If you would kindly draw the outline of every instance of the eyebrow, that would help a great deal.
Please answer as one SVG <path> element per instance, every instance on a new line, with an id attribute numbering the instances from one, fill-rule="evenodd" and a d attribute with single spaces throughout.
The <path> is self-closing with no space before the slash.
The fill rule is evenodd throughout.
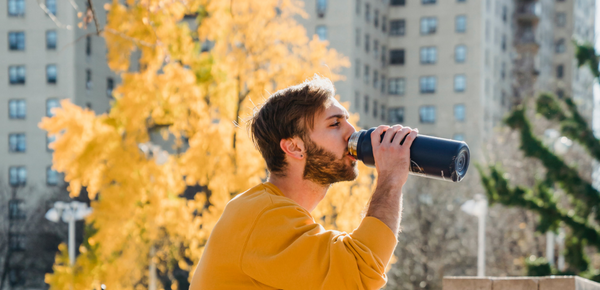
<path id="1" fill-rule="evenodd" d="M 347 113 L 343 113 L 345 114 L 338 114 L 332 115 L 326 118 L 326 120 L 328 120 L 334 118 L 344 118 L 348 119 L 349 118 L 349 114 Z"/>

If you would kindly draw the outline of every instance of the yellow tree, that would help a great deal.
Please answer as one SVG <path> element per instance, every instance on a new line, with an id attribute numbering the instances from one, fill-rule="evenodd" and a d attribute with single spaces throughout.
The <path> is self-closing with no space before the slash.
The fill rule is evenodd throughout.
<path id="1" fill-rule="evenodd" d="M 54 118 L 43 118 L 40 127 L 60 137 L 52 145 L 55 151 L 53 159 L 55 169 L 64 172 L 71 196 L 77 196 L 84 185 L 92 201 L 93 213 L 86 221 L 90 227 L 75 264 L 70 266 L 64 244 L 56 260 L 53 273 L 45 277 L 52 289 L 99 289 L 103 283 L 110 289 L 143 289 L 149 286 L 149 264 L 157 265 L 163 286 L 175 289 L 186 286 L 176 277 L 175 268 L 190 274 L 202 254 L 204 244 L 227 203 L 232 197 L 261 182 L 266 176 L 264 161 L 254 147 L 243 125 L 244 118 L 250 116 L 255 106 L 277 90 L 301 82 L 317 73 L 338 81 L 337 73 L 348 61 L 317 38 L 310 39 L 293 17 L 306 16 L 301 1 L 287 0 L 127 0 L 126 5 L 116 0 L 104 8 L 108 10 L 108 23 L 100 32 L 107 42 L 109 67 L 121 75 L 122 83 L 114 92 L 115 100 L 108 114 L 97 115 L 63 100 Z M 313 214 L 328 227 L 349 231 L 359 224 L 363 208 L 371 193 L 373 172 L 361 167 L 361 177 L 355 182 L 336 185 Z M 156 150 L 150 154 L 148 145 L 154 131 L 173 141 L 171 151 L 178 152 L 165 156 Z M 182 196 L 186 185 L 201 188 L 191 200 Z M 139 70 L 130 72 L 133 51 L 139 51 Z M 194 22 L 184 22 L 184 15 L 198 15 Z"/>

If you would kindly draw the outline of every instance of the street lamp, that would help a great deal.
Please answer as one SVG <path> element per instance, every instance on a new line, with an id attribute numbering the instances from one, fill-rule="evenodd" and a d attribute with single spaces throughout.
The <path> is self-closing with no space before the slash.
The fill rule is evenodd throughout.
<path id="1" fill-rule="evenodd" d="M 478 245 L 477 268 L 477 277 L 485 277 L 485 220 L 487 215 L 488 203 L 487 199 L 481 194 L 475 194 L 474 199 L 466 201 L 461 207 L 461 210 L 471 215 L 478 217 Z"/>
<path id="2" fill-rule="evenodd" d="M 569 149 L 574 143 L 568 138 L 564 136 L 560 136 L 560 134 L 557 130 L 553 129 L 547 129 L 544 133 L 544 140 L 550 151 L 559 155 L 564 155 Z M 559 242 L 559 262 L 558 269 L 564 269 L 564 230 L 561 226 L 558 232 L 562 231 L 562 236 L 556 237 L 553 231 L 548 230 L 546 233 L 546 258 L 550 266 L 554 266 L 555 262 L 554 261 L 555 256 L 554 255 L 555 241 Z"/>
<path id="3" fill-rule="evenodd" d="M 77 201 L 73 201 L 69 203 L 60 201 L 56 201 L 51 209 L 45 214 L 45 218 L 53 222 L 58 222 L 62 218 L 62 222 L 68 223 L 68 248 L 70 264 L 73 266 L 75 261 L 75 221 L 82 220 L 92 212 L 92 209 L 85 203 Z"/>

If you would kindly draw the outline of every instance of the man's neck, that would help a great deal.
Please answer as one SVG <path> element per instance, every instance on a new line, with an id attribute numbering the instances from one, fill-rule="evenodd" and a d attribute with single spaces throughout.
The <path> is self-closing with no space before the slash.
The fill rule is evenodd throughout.
<path id="1" fill-rule="evenodd" d="M 283 177 L 279 177 L 271 175 L 268 179 L 268 181 L 278 187 L 285 196 L 293 200 L 311 213 L 316 208 L 318 204 L 325 196 L 330 185 L 324 186 L 302 178 L 303 177 L 295 177 L 289 176 Z"/>

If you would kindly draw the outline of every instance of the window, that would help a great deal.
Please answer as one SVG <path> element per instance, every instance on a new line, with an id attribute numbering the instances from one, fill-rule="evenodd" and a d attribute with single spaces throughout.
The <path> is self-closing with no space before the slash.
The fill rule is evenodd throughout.
<path id="1" fill-rule="evenodd" d="M 454 113 L 455 121 L 462 122 L 466 121 L 465 120 L 465 105 L 463 104 L 458 104 L 454 106 Z"/>
<path id="2" fill-rule="evenodd" d="M 54 151 L 51 147 L 50 149 L 50 144 L 51 144 L 56 141 L 56 136 L 54 135 L 46 135 L 46 148 L 47 152 L 54 152 Z"/>
<path id="3" fill-rule="evenodd" d="M 92 76 L 91 71 L 92 70 L 88 69 L 86 71 L 86 88 L 87 90 L 91 90 L 92 88 Z"/>
<path id="4" fill-rule="evenodd" d="M 87 36 L 86 39 L 86 44 L 85 42 L 86 48 L 85 46 L 86 52 L 86 56 L 91 56 L 92 49 L 91 36 Z"/>
<path id="5" fill-rule="evenodd" d="M 382 66 L 384 66 L 385 68 L 386 62 L 387 61 L 386 58 L 387 51 L 386 46 L 382 46 L 381 51 L 381 56 Z"/>
<path id="6" fill-rule="evenodd" d="M 317 15 L 322 18 L 323 16 L 324 18 L 325 14 L 327 6 L 327 0 L 317 0 L 316 3 L 316 7 Z"/>
<path id="7" fill-rule="evenodd" d="M 504 61 L 501 66 L 501 78 L 504 79 L 505 79 L 506 75 L 506 64 Z"/>
<path id="8" fill-rule="evenodd" d="M 114 82 L 113 78 L 109 78 L 111 77 L 107 78 L 107 88 L 106 93 L 107 91 L 107 96 L 110 98 L 112 98 L 112 94 L 114 87 Z"/>
<path id="9" fill-rule="evenodd" d="M 321 41 L 323 41 L 327 40 L 327 27 L 324 25 L 320 25 L 316 27 L 316 33 Z"/>
<path id="10" fill-rule="evenodd" d="M 507 38 L 505 34 L 503 36 L 502 34 L 501 43 L 501 47 L 502 51 L 506 51 L 507 47 Z"/>
<path id="11" fill-rule="evenodd" d="M 367 3 L 365 5 L 365 19 L 367 23 L 370 22 L 371 18 L 370 9 L 370 5 L 371 4 Z"/>
<path id="12" fill-rule="evenodd" d="M 355 61 L 355 76 L 357 79 L 360 78 L 360 61 L 361 60 L 357 59 Z"/>
<path id="13" fill-rule="evenodd" d="M 436 77 L 432 76 L 428 76 L 424 77 L 420 77 L 420 92 L 424 94 L 431 93 L 435 93 L 436 87 Z"/>
<path id="14" fill-rule="evenodd" d="M 11 186 L 23 186 L 26 184 L 27 174 L 26 168 L 23 166 L 13 166 L 9 168 L 9 181 Z"/>
<path id="15" fill-rule="evenodd" d="M 364 99 L 364 112 L 367 113 L 369 112 L 369 96 L 366 96 L 365 94 Z"/>
<path id="16" fill-rule="evenodd" d="M 386 117 L 385 111 L 386 113 L 386 109 L 385 105 L 382 104 L 381 107 L 381 121 L 384 121 L 384 123 L 386 119 L 385 115 Z"/>
<path id="17" fill-rule="evenodd" d="M 436 0 L 422 0 L 422 3 L 423 5 L 436 4 Z"/>
<path id="18" fill-rule="evenodd" d="M 405 35 L 405 27 L 406 23 L 404 19 L 399 19 L 401 20 L 392 20 L 390 23 L 390 35 L 395 36 L 401 36 Z"/>
<path id="19" fill-rule="evenodd" d="M 24 16 L 25 12 L 25 0 L 8 0 L 8 15 L 11 16 Z"/>
<path id="20" fill-rule="evenodd" d="M 381 78 L 381 93 L 383 94 L 385 93 L 385 89 L 386 79 L 385 75 L 382 75 Z"/>
<path id="21" fill-rule="evenodd" d="M 24 219 L 25 217 L 25 213 L 23 209 L 23 200 L 16 199 L 13 199 L 9 200 L 9 219 L 11 220 Z"/>
<path id="22" fill-rule="evenodd" d="M 462 75 L 456 75 L 454 78 L 454 91 L 457 92 L 464 92 L 466 89 L 466 76 L 461 74 Z"/>
<path id="23" fill-rule="evenodd" d="M 12 233 L 13 232 L 9 233 L 9 247 L 11 251 L 24 251 L 25 249 L 25 238 L 24 234 Z"/>
<path id="24" fill-rule="evenodd" d="M 360 28 L 356 28 L 355 45 L 358 47 L 360 47 L 360 42 L 361 32 Z"/>
<path id="25" fill-rule="evenodd" d="M 358 91 L 355 91 L 355 95 L 354 106 L 355 110 L 358 111 L 360 107 L 359 108 L 360 102 L 360 95 Z"/>
<path id="26" fill-rule="evenodd" d="M 23 278 L 24 274 L 23 273 L 23 269 L 19 267 L 11 267 L 8 273 L 8 277 L 9 283 L 11 287 L 21 286 L 25 284 L 25 279 Z"/>
<path id="27" fill-rule="evenodd" d="M 12 84 L 25 84 L 25 75 L 26 71 L 25 70 L 25 66 L 21 65 L 17 66 L 9 66 L 9 83 Z"/>
<path id="28" fill-rule="evenodd" d="M 46 0 L 45 3 L 46 6 L 50 14 L 51 13 L 52 15 L 56 15 L 57 11 L 56 8 L 57 10 L 56 4 L 56 0 Z"/>
<path id="29" fill-rule="evenodd" d="M 374 71 L 373 82 L 373 87 L 376 89 L 378 89 L 379 85 L 379 75 L 377 70 Z"/>
<path id="30" fill-rule="evenodd" d="M 390 108 L 388 111 L 388 120 L 389 124 L 399 124 L 404 123 L 404 107 L 400 107 L 396 108 Z"/>
<path id="31" fill-rule="evenodd" d="M 436 113 L 435 106 L 422 106 L 419 108 L 419 112 L 420 122 L 423 123 L 435 123 L 436 116 L 435 115 Z"/>
<path id="32" fill-rule="evenodd" d="M 561 64 L 556 67 L 556 76 L 557 78 L 562 79 L 564 74 L 564 66 Z"/>
<path id="33" fill-rule="evenodd" d="M 405 53 L 403 49 L 395 50 L 390 50 L 390 64 L 397 65 L 404 65 L 405 57 Z"/>
<path id="34" fill-rule="evenodd" d="M 46 179 L 47 185 L 58 185 L 58 183 L 59 175 L 57 171 L 52 169 L 51 166 L 48 166 L 46 172 Z"/>
<path id="35" fill-rule="evenodd" d="M 456 17 L 455 22 L 455 28 L 456 32 L 461 33 L 467 32 L 466 31 L 466 25 L 467 20 L 465 15 L 460 15 Z"/>
<path id="36" fill-rule="evenodd" d="M 382 17 L 382 32 L 386 32 L 387 30 L 387 18 L 384 14 Z"/>
<path id="37" fill-rule="evenodd" d="M 564 12 L 558 12 L 556 15 L 556 26 L 559 27 L 565 27 L 566 25 L 566 13 Z"/>
<path id="38" fill-rule="evenodd" d="M 57 45 L 57 34 L 55 30 L 50 30 L 46 31 L 46 49 L 49 50 L 55 50 Z"/>
<path id="39" fill-rule="evenodd" d="M 360 0 L 356 0 L 356 4 L 355 11 L 357 15 L 360 15 L 360 10 L 361 4 Z"/>
<path id="40" fill-rule="evenodd" d="M 407 1 L 404 0 L 391 0 L 391 5 L 394 6 L 405 6 L 405 2 Z"/>
<path id="41" fill-rule="evenodd" d="M 555 52 L 558 53 L 563 53 L 567 50 L 566 49 L 565 39 L 559 39 L 555 44 Z"/>
<path id="42" fill-rule="evenodd" d="M 380 11 L 376 10 L 374 12 L 374 27 L 376 27 L 376 29 L 379 25 L 379 12 Z"/>
<path id="43" fill-rule="evenodd" d="M 375 59 L 377 59 L 379 55 L 379 42 L 378 40 L 374 40 L 373 51 Z"/>
<path id="44" fill-rule="evenodd" d="M 465 140 L 464 135 L 465 134 L 457 133 L 453 135 L 453 139 L 457 141 L 463 141 Z"/>
<path id="45" fill-rule="evenodd" d="M 367 33 L 365 36 L 365 51 L 368 53 L 370 50 L 370 37 Z"/>
<path id="46" fill-rule="evenodd" d="M 52 64 L 51 65 L 47 65 L 46 67 L 47 83 L 50 84 L 56 84 L 57 80 L 57 70 L 56 65 Z"/>
<path id="47" fill-rule="evenodd" d="M 59 107 L 60 107 L 59 101 L 56 99 L 47 99 L 46 102 L 46 116 L 48 117 L 52 117 L 55 115 L 52 109 Z"/>
<path id="48" fill-rule="evenodd" d="M 21 51 L 25 50 L 25 33 L 23 32 L 9 32 L 8 36 L 9 40 L 9 50 L 14 51 Z"/>
<path id="49" fill-rule="evenodd" d="M 464 45 L 457 45 L 455 48 L 455 62 L 459 63 L 463 63 L 466 61 L 467 51 L 467 47 Z"/>
<path id="50" fill-rule="evenodd" d="M 507 6 L 503 6 L 502 9 L 502 18 L 503 22 L 507 22 L 508 18 L 508 10 Z"/>
<path id="51" fill-rule="evenodd" d="M 365 84 L 369 84 L 369 76 L 370 72 L 369 69 L 369 65 L 365 65 L 364 70 L 364 82 Z"/>
<path id="52" fill-rule="evenodd" d="M 563 99 L 565 97 L 565 93 L 563 89 L 558 89 L 557 92 L 557 96 L 559 99 Z"/>
<path id="53" fill-rule="evenodd" d="M 420 25 L 421 25 L 420 29 L 422 35 L 434 34 L 436 32 L 437 28 L 437 18 L 435 17 L 422 17 Z"/>
<path id="54" fill-rule="evenodd" d="M 9 134 L 9 152 L 17 153 L 21 153 L 26 151 L 26 142 L 25 133 L 11 133 L 13 134 Z"/>
<path id="55" fill-rule="evenodd" d="M 404 95 L 405 91 L 405 79 L 403 78 L 390 78 L 389 81 L 388 89 L 388 93 L 391 95 Z"/>
<path id="56" fill-rule="evenodd" d="M 376 118 L 377 118 L 378 114 L 378 110 L 379 106 L 378 107 L 378 102 L 379 101 L 375 100 L 373 102 L 373 117 Z"/>
<path id="57" fill-rule="evenodd" d="M 24 100 L 9 100 L 9 118 L 12 119 L 25 119 L 26 117 L 26 101 Z"/>
<path id="58" fill-rule="evenodd" d="M 462 3 L 466 2 L 466 0 L 457 0 L 458 3 Z"/>
<path id="59" fill-rule="evenodd" d="M 432 64 L 436 63 L 437 55 L 437 51 L 436 47 L 422 47 L 420 51 L 420 60 L 421 64 Z"/>

